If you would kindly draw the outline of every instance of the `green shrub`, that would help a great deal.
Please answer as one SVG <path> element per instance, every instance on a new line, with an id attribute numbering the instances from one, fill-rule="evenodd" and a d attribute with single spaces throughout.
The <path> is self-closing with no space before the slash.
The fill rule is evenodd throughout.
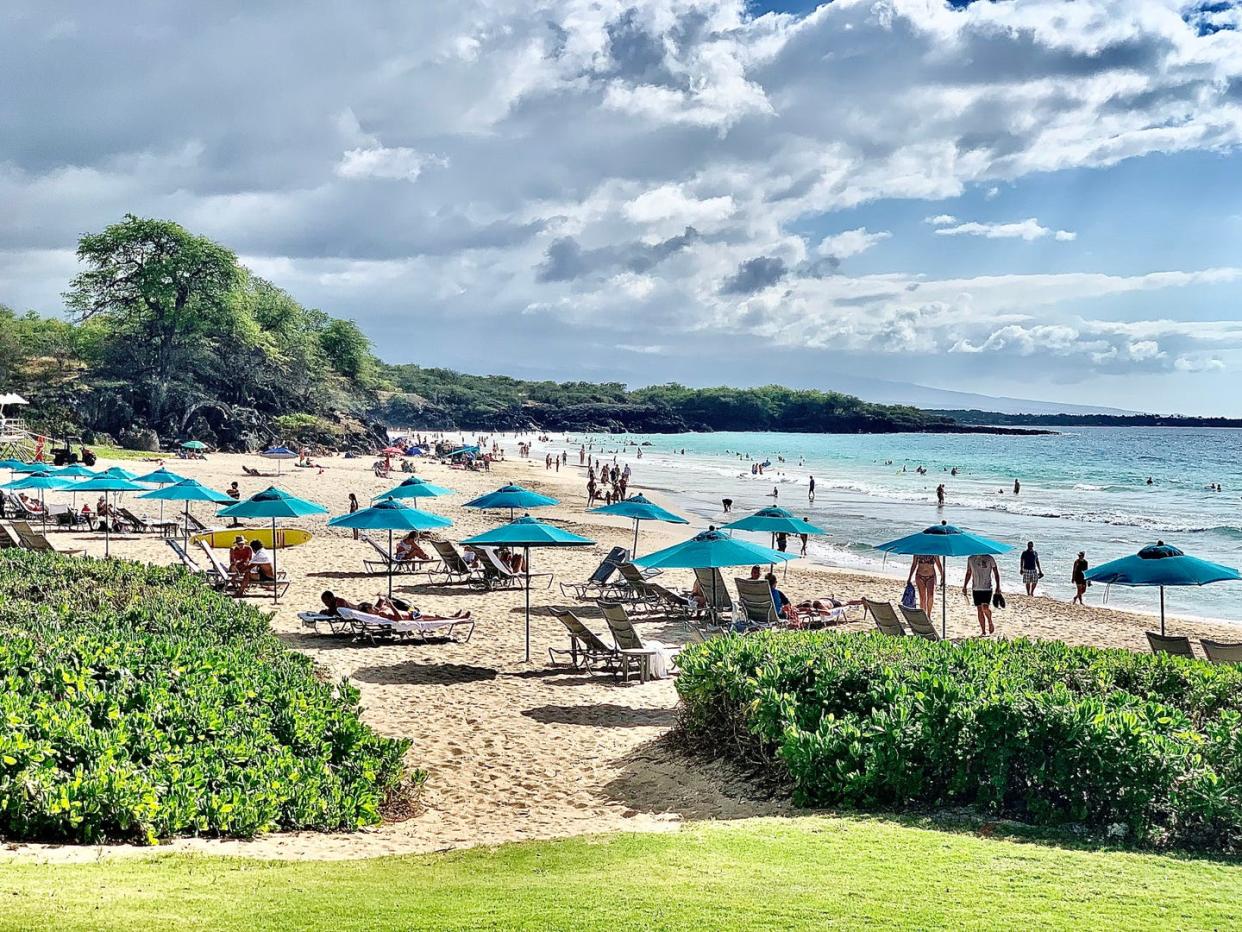
<path id="1" fill-rule="evenodd" d="M 381 802 L 403 779 L 407 742 L 380 737 L 358 719 L 358 692 L 344 682 L 336 686 L 317 680 L 311 660 L 284 647 L 259 611 L 215 592 L 182 571 L 119 561 L 78 560 L 4 550 L 0 562 L 0 836 L 13 840 L 96 842 L 107 839 L 151 842 L 176 835 L 203 834 L 247 837 L 276 829 L 351 829 L 379 822 Z M 417 771 L 408 777 L 416 786 L 425 776 Z"/>
<path id="2" fill-rule="evenodd" d="M 789 632 L 712 639 L 681 654 L 678 689 L 683 701 L 683 729 L 701 745 L 765 763 L 792 784 L 798 804 L 886 808 L 920 805 L 963 805 L 1044 825 L 1080 824 L 1147 843 L 1234 849 L 1242 842 L 1242 667 L 1114 650 L 1071 647 L 1059 642 L 973 640 L 957 645 L 871 635 Z"/>

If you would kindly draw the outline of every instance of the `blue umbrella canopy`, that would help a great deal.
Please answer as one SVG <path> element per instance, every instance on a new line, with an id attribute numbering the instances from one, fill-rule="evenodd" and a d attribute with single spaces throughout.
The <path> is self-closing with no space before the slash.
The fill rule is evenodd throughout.
<path id="1" fill-rule="evenodd" d="M 184 479 L 145 493 L 137 497 L 144 499 L 191 502 L 196 501 L 203 501 L 217 503 L 232 502 L 231 497 L 224 493 L 216 491 L 193 479 Z"/>
<path id="2" fill-rule="evenodd" d="M 24 473 L 28 474 L 38 472 L 47 471 L 54 468 L 51 464 L 45 463 L 28 463 L 17 461 L 8 461 L 17 463 L 10 467 L 11 471 L 19 473 Z"/>
<path id="3" fill-rule="evenodd" d="M 516 484 L 511 484 L 464 503 L 464 507 L 483 509 L 525 509 L 549 506 L 559 504 L 558 500 L 532 491 Z"/>
<path id="4" fill-rule="evenodd" d="M 94 471 L 81 464 L 71 464 L 53 471 L 55 475 L 63 479 L 84 479 L 96 477 L 98 474 Z"/>
<path id="5" fill-rule="evenodd" d="M 375 501 L 390 499 L 436 497 L 455 494 L 453 490 L 437 485 L 419 477 L 415 476 L 408 478 L 394 488 L 375 497 Z"/>
<path id="6" fill-rule="evenodd" d="M 393 531 L 423 531 L 451 526 L 453 522 L 447 518 L 409 507 L 394 499 L 385 499 L 370 507 L 331 519 L 328 524 L 332 526 L 366 530 L 387 530 L 389 534 L 388 593 L 392 597 L 393 575 Z"/>
<path id="7" fill-rule="evenodd" d="M 480 451 L 478 446 L 472 445 L 467 445 L 454 450 L 444 455 L 450 457 L 461 455 L 477 455 Z"/>
<path id="8" fill-rule="evenodd" d="M 114 466 L 103 471 L 100 475 L 133 481 L 137 481 L 137 475 L 121 467 Z"/>
<path id="9" fill-rule="evenodd" d="M 1200 586 L 1223 581 L 1236 581 L 1242 579 L 1238 570 L 1188 555 L 1176 547 L 1158 541 L 1143 548 L 1136 554 L 1108 562 L 1087 571 L 1086 580 L 1135 587 L 1156 587 L 1160 588 L 1161 634 L 1165 633 L 1164 587 Z"/>
<path id="10" fill-rule="evenodd" d="M 14 491 L 39 490 L 43 491 L 50 490 L 59 490 L 68 484 L 72 484 L 71 481 L 52 474 L 46 471 L 39 471 L 5 484 L 3 488 Z"/>
<path id="11" fill-rule="evenodd" d="M 181 447 L 185 449 L 198 450 L 202 450 L 207 448 L 206 444 L 200 441 L 194 440 L 190 440 L 181 444 Z"/>
<path id="12" fill-rule="evenodd" d="M 668 523 L 687 524 L 687 520 L 651 502 L 644 495 L 638 494 L 615 503 L 590 510 L 589 513 L 603 514 L 628 518 L 634 521 L 634 539 L 633 552 L 637 551 L 638 543 L 639 521 L 656 520 Z"/>
<path id="13" fill-rule="evenodd" d="M 288 459 L 297 458 L 298 454 L 286 447 L 282 446 L 274 446 L 266 449 L 259 453 L 259 456 L 271 459 Z"/>
<path id="14" fill-rule="evenodd" d="M 636 565 L 654 568 L 720 568 L 753 564 L 783 562 L 794 559 L 793 555 L 734 538 L 718 530 L 709 530 L 699 534 L 689 540 L 665 549 L 634 559 Z"/>
<path id="15" fill-rule="evenodd" d="M 725 529 L 771 533 L 802 534 L 815 534 L 820 535 L 828 533 L 803 519 L 797 517 L 785 509 L 774 506 L 761 509 L 755 513 L 724 526 Z"/>
<path id="16" fill-rule="evenodd" d="M 687 524 L 687 520 L 651 502 L 643 496 L 644 495 L 639 494 L 613 504 L 591 509 L 588 513 L 611 515 L 640 521 L 647 520 L 656 520 L 670 523 Z"/>
<path id="17" fill-rule="evenodd" d="M 13 459 L 0 460 L 0 469 L 7 469 L 11 471 L 24 471 L 27 465 L 24 461 Z"/>
<path id="18" fill-rule="evenodd" d="M 244 518 L 262 518 L 269 519 L 306 517 L 313 515 L 326 514 L 328 510 L 320 505 L 301 499 L 274 486 L 219 511 L 220 516 Z"/>
<path id="19" fill-rule="evenodd" d="M 99 475 L 94 478 L 85 480 L 79 483 L 66 484 L 64 488 L 79 492 L 148 492 L 148 487 L 121 476 L 110 475 L 105 473 Z"/>
<path id="20" fill-rule="evenodd" d="M 897 554 L 953 557 L 970 556 L 984 554 L 1001 554 L 1011 551 L 1013 547 L 966 531 L 942 521 L 941 525 L 934 525 L 921 532 L 879 545 L 874 549 Z"/>
<path id="21" fill-rule="evenodd" d="M 329 520 L 329 526 L 368 530 L 421 531 L 437 529 L 451 526 L 454 522 L 447 518 L 406 506 L 393 499 L 384 499 L 376 504 L 353 513 L 339 516 Z"/>
<path id="22" fill-rule="evenodd" d="M 540 547 L 584 546 L 594 544 L 594 541 L 526 515 L 509 523 L 462 541 L 462 543 L 479 546 Z"/>
<path id="23" fill-rule="evenodd" d="M 187 477 L 182 476 L 163 468 L 161 468 L 141 476 L 136 477 L 135 481 L 160 485 L 167 485 L 185 481 Z"/>
<path id="24" fill-rule="evenodd" d="M 592 545 L 593 541 L 526 515 L 509 523 L 463 541 L 463 543 L 477 546 L 506 547 L 522 547 L 527 551 L 525 563 L 526 582 L 525 591 L 525 637 L 526 661 L 530 662 L 530 572 L 529 549 L 543 547 L 567 547 Z"/>

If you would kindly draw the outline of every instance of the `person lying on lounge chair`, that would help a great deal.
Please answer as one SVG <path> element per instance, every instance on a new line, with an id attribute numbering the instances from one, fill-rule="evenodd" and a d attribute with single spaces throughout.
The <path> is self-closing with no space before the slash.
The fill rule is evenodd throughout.
<path id="1" fill-rule="evenodd" d="M 334 616 L 339 614 L 339 609 L 343 608 L 347 609 L 362 610 L 356 605 L 343 598 L 336 595 L 328 589 L 321 594 L 321 600 L 325 608 L 325 614 Z"/>
<path id="2" fill-rule="evenodd" d="M 826 596 L 813 600 L 806 600 L 798 603 L 797 608 L 801 613 L 813 613 L 817 615 L 831 615 L 837 610 L 852 606 L 858 606 L 864 604 L 862 599 L 841 600 L 831 596 Z"/>
<path id="3" fill-rule="evenodd" d="M 408 610 L 399 609 L 393 602 L 381 595 L 377 597 L 374 603 L 362 603 L 357 606 L 357 611 L 378 616 L 394 621 L 404 621 L 421 620 L 430 621 L 459 619 L 463 620 L 471 618 L 471 612 L 460 610 L 452 616 L 428 615 L 421 613 L 417 607 L 410 606 Z"/>
<path id="4" fill-rule="evenodd" d="M 523 573 L 525 566 L 523 555 L 519 552 L 506 547 L 499 547 L 496 552 L 497 557 L 514 573 Z"/>
<path id="5" fill-rule="evenodd" d="M 395 558 L 397 562 L 401 562 L 413 560 L 428 561 L 432 560 L 418 542 L 418 535 L 416 531 L 411 531 L 397 543 L 395 550 Z"/>

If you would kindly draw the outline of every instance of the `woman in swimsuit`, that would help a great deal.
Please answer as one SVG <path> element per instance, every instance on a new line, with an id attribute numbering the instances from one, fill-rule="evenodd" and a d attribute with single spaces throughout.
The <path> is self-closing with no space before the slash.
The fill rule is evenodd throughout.
<path id="1" fill-rule="evenodd" d="M 938 574 L 943 579 L 944 569 L 941 557 L 926 555 L 914 555 L 912 559 L 907 585 L 913 582 L 917 590 L 920 608 L 930 617 L 934 606 L 934 598 Z"/>

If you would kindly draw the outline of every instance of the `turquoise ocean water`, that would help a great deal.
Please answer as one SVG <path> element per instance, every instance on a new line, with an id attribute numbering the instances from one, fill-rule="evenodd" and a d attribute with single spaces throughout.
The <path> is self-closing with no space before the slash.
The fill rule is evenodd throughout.
<path id="1" fill-rule="evenodd" d="M 871 546 L 944 520 L 1019 547 L 1034 539 L 1044 568 L 1043 592 L 1061 599 L 1071 597 L 1070 566 L 1078 550 L 1085 550 L 1092 566 L 1132 552 L 1159 538 L 1197 555 L 1233 566 L 1242 566 L 1242 431 L 1120 428 L 1081 428 L 1047 436 L 942 435 L 828 435 L 730 432 L 593 438 L 594 450 L 633 468 L 636 483 L 663 491 L 681 508 L 703 522 L 722 522 L 721 498 L 733 498 L 735 518 L 772 503 L 773 488 L 779 491 L 776 502 L 832 532 L 829 538 L 812 541 L 811 558 L 834 566 L 905 572 L 906 561 L 884 563 Z M 1170 612 L 1242 621 L 1242 584 L 1227 584 L 1168 592 Z M 1157 604 L 1156 592 L 1112 587 L 1108 604 L 1151 611 Z M 1010 589 L 1019 589 L 1016 552 L 1000 559 Z M 569 448 L 575 467 L 578 439 L 535 446 L 555 450 Z M 935 490 L 942 481 L 948 490 L 945 508 L 937 508 Z M 770 461 L 762 477 L 751 475 L 751 463 Z M 816 502 L 808 503 L 807 484 L 815 476 Z M 1094 586 L 1088 601 L 1100 602 L 1105 588 Z M 950 581 L 959 580 L 963 567 L 950 567 Z M 1011 492 L 1015 478 L 1021 482 L 1020 495 Z M 636 445 L 646 442 L 641 460 Z M 1224 491 L 1208 490 L 1218 482 Z"/>

